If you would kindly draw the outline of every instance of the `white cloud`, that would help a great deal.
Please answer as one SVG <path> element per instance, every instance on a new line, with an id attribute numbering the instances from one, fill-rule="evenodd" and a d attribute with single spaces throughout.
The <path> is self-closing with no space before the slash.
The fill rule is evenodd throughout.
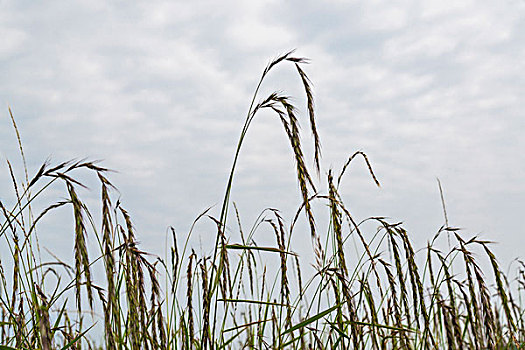
<path id="1" fill-rule="evenodd" d="M 401 2 L 368 1 L 362 4 L 363 7 L 359 23 L 365 31 L 393 31 L 401 29 L 409 24 L 409 18 L 410 14 L 407 7 L 407 1 Z"/>
<path id="2" fill-rule="evenodd" d="M 0 60 L 8 59 L 14 56 L 23 48 L 26 37 L 25 33 L 20 30 L 7 27 L 0 27 L 0 35 L 3 39 L 2 41 L 2 45 L 0 45 Z"/>
<path id="3" fill-rule="evenodd" d="M 480 2 L 464 0 L 458 1 L 443 1 L 435 0 L 433 1 L 427 1 L 421 4 L 422 8 L 421 14 L 422 18 L 429 19 L 442 18 L 445 16 L 457 16 L 458 13 L 463 13 L 467 12 L 473 8 L 480 5 Z"/>
<path id="4" fill-rule="evenodd" d="M 89 1 L 82 4 L 51 2 L 45 4 L 3 3 L 0 13 L 0 32 L 5 40 L 0 50 L 2 84 L 0 88 L 0 99 L 12 105 L 34 164 L 51 153 L 55 159 L 89 156 L 106 159 L 105 165 L 121 171 L 117 184 L 136 210 L 138 224 L 162 236 L 166 224 L 180 225 L 182 231 L 200 210 L 219 201 L 251 94 L 263 68 L 270 58 L 297 46 L 299 54 L 312 58 L 312 64 L 305 68 L 313 80 L 326 165 L 338 169 L 349 154 L 360 148 L 368 153 L 384 186 L 379 192 L 372 188 L 365 170 L 356 165 L 347 181 L 348 201 L 373 211 L 375 215 L 393 215 L 420 231 L 435 229 L 417 215 L 403 208 L 429 213 L 439 201 L 434 178 L 441 177 L 450 201 L 450 216 L 458 218 L 458 224 L 477 231 L 495 228 L 490 222 L 513 222 L 496 199 L 511 191 L 524 203 L 525 189 L 519 175 L 524 173 L 523 108 L 525 45 L 523 39 L 524 7 L 516 2 L 478 2 L 468 1 L 396 2 L 370 1 L 321 4 L 317 2 L 159 1 L 109 4 Z M 297 190 L 289 146 L 276 119 L 262 114 L 254 123 L 242 154 L 235 196 L 249 216 L 268 205 L 290 208 L 297 204 Z M 295 96 L 300 110 L 305 111 L 300 81 L 291 67 L 283 67 L 270 76 L 262 92 L 280 89 Z M 16 151 L 5 136 L 8 122 L 2 118 L 0 150 Z M 306 121 L 302 115 L 304 144 L 311 148 Z M 155 209 L 155 201 L 164 205 Z"/>

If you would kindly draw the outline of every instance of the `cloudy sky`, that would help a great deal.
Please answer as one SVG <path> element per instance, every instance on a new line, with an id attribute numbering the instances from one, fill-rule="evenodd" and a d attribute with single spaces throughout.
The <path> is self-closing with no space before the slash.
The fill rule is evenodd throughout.
<path id="1" fill-rule="evenodd" d="M 525 212 L 525 99 L 525 2 L 521 0 L 487 1 L 153 1 L 0 1 L 0 156 L 17 162 L 16 139 L 7 114 L 10 105 L 21 131 L 31 174 L 50 156 L 55 163 L 72 158 L 104 159 L 102 164 L 119 172 L 110 176 L 135 221 L 141 241 L 150 250 L 161 252 L 168 224 L 185 233 L 194 218 L 205 208 L 220 203 L 238 137 L 254 89 L 262 69 L 271 58 L 296 47 L 296 55 L 312 59 L 306 70 L 314 84 L 319 132 L 323 146 L 323 175 L 331 168 L 338 171 L 352 152 L 360 150 L 368 155 L 383 188 L 375 188 L 361 162 L 354 162 L 341 187 L 344 200 L 359 219 L 380 214 L 404 222 L 418 246 L 422 246 L 444 222 L 436 177 L 443 184 L 450 224 L 499 242 L 495 249 L 505 262 L 525 254 L 522 248 L 525 234 L 520 218 Z M 300 200 L 291 151 L 275 116 L 263 113 L 256 119 L 243 149 L 233 193 L 245 224 L 250 224 L 261 210 L 269 206 L 280 208 L 289 222 Z M 282 65 L 273 72 L 263 88 L 263 94 L 278 90 L 293 96 L 302 113 L 304 143 L 311 148 L 300 81 L 291 66 Z M 0 164 L 1 198 L 12 196 L 5 160 Z M 83 196 L 96 199 L 96 190 Z"/>

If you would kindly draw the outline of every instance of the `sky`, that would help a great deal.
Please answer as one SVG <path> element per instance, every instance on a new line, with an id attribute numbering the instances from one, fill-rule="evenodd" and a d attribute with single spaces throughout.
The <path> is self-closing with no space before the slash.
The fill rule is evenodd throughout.
<path id="1" fill-rule="evenodd" d="M 464 233 L 499 242 L 493 247 L 503 263 L 524 255 L 523 246 L 525 231 L 519 218 L 525 213 L 525 99 L 525 0 L 484 1 L 152 1 L 0 1 L 0 182 L 0 200 L 13 196 L 5 158 L 19 165 L 16 137 L 9 121 L 8 106 L 13 110 L 22 138 L 30 172 L 34 174 L 48 157 L 54 163 L 74 158 L 102 159 L 102 165 L 118 171 L 110 175 L 137 227 L 139 239 L 147 250 L 162 254 L 168 225 L 184 236 L 195 217 L 210 205 L 217 216 L 237 142 L 255 86 L 264 67 L 274 57 L 295 48 L 295 55 L 312 60 L 304 69 L 313 82 L 318 126 L 323 154 L 319 189 L 326 188 L 324 175 L 331 169 L 338 173 L 350 154 L 361 150 L 368 155 L 382 188 L 375 187 L 363 162 L 353 162 L 340 188 L 344 201 L 358 219 L 382 215 L 403 222 L 417 246 L 423 247 L 444 222 L 437 178 L 442 182 L 450 225 L 463 228 Z M 276 116 L 262 113 L 254 120 L 241 153 L 232 194 L 245 224 L 250 225 L 265 207 L 279 208 L 289 224 L 300 201 L 292 154 Z M 292 96 L 299 110 L 309 166 L 312 160 L 304 94 L 292 65 L 277 66 L 263 86 L 260 98 L 276 90 Z M 67 248 L 61 232 L 50 232 L 48 244 Z M 82 193 L 88 202 L 97 202 L 97 188 Z M 206 242 L 210 233 L 203 229 L 198 240 Z M 66 193 L 57 190 L 54 194 L 58 199 Z"/>

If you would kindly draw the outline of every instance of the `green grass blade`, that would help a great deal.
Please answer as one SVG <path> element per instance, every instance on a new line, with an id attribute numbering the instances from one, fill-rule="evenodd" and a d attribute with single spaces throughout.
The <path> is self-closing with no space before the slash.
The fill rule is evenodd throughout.
<path id="1" fill-rule="evenodd" d="M 338 304 L 315 315 L 303 321 L 288 329 L 284 331 L 281 335 L 283 335 L 287 334 L 304 327 L 309 324 L 318 320 L 329 314 L 335 310 L 341 307 L 344 303 L 345 302 L 342 302 Z"/>
<path id="2" fill-rule="evenodd" d="M 292 252 L 284 251 L 274 247 L 265 247 L 249 246 L 238 244 L 230 244 L 225 247 L 228 249 L 249 250 L 256 250 L 270 252 L 282 253 L 297 256 L 297 254 Z"/>

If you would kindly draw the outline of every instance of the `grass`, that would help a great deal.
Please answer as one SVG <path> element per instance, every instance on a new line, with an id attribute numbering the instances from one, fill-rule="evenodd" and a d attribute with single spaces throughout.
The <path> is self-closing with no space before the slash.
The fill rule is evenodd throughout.
<path id="1" fill-rule="evenodd" d="M 338 190 L 344 174 L 352 162 L 360 158 L 366 163 L 373 182 L 380 186 L 367 155 L 358 151 L 349 158 L 338 175 L 331 169 L 326 174 L 327 194 L 318 193 L 314 179 L 320 177 L 321 144 L 316 126 L 312 86 L 303 68 L 308 61 L 289 52 L 271 61 L 260 78 L 241 132 L 219 215 L 215 218 L 208 209 L 198 216 L 184 240 L 171 228 L 172 242 L 168 256 L 161 258 L 150 255 L 140 249 L 131 217 L 119 200 L 115 200 L 115 189 L 108 178 L 108 169 L 90 161 L 69 161 L 54 165 L 45 163 L 30 177 L 15 119 L 9 110 L 23 162 L 23 180 L 18 180 L 9 161 L 8 166 L 15 198 L 10 206 L 1 203 L 0 237 L 3 251 L 10 252 L 0 256 L 0 349 L 280 349 L 520 349 L 525 341 L 522 297 L 525 286 L 525 264 L 519 261 L 515 278 L 503 273 L 489 243 L 476 237 L 466 239 L 459 230 L 448 225 L 448 219 L 423 249 L 416 250 L 402 225 L 380 217 L 357 221 L 345 205 Z M 237 209 L 230 197 L 239 156 L 246 134 L 258 112 L 265 109 L 272 111 L 280 121 L 290 144 L 302 203 L 289 226 L 277 209 L 267 208 L 246 232 Z M 313 176 L 304 159 L 298 113 L 290 97 L 276 92 L 260 99 L 259 89 L 268 74 L 280 65 L 291 65 L 303 85 L 307 104 L 307 119 L 313 143 Z M 72 211 L 70 236 L 74 249 L 72 262 L 66 262 L 53 254 L 53 261 L 43 261 L 37 228 L 44 217 L 52 216 L 60 207 L 70 207 Z M 197 254 L 190 244 L 194 226 L 203 221 L 210 221 L 215 226 L 213 251 Z M 99 217 L 94 217 L 95 208 L 88 207 L 79 194 L 86 171 L 97 180 L 100 190 Z M 312 256 L 300 256 L 293 251 L 292 236 L 309 237 L 313 246 Z M 60 187 L 65 198 L 37 211 L 47 192 Z M 258 245 L 255 238 L 260 231 L 273 232 L 275 245 Z M 97 246 L 88 252 L 87 238 L 97 241 Z M 329 225 L 322 229 L 317 225 L 324 217 Z M 237 228 L 233 229 L 226 223 L 228 219 L 236 221 Z M 314 273 L 309 273 L 308 261 L 313 261 Z M 300 225 L 303 214 L 306 219 L 306 227 Z M 324 210 L 317 210 L 316 204 L 324 204 Z M 480 266 L 491 266 L 484 272 Z"/>

